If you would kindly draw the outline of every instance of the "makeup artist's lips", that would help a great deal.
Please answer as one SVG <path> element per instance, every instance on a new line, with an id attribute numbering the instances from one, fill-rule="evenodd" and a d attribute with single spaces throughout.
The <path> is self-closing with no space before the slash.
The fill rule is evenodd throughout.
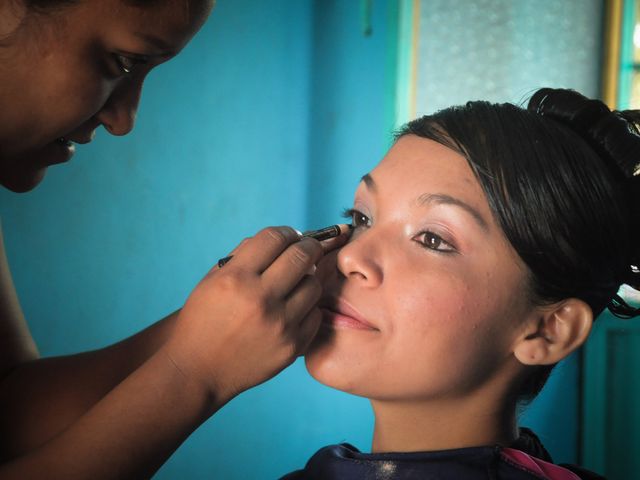
<path id="1" fill-rule="evenodd" d="M 86 144 L 91 142 L 95 136 L 95 131 L 87 135 L 77 136 L 64 137 L 64 138 L 69 140 L 74 143 L 81 144 Z"/>
<path id="2" fill-rule="evenodd" d="M 374 326 L 363 318 L 361 314 L 345 301 L 341 300 L 326 303 L 320 307 L 323 314 L 323 322 L 335 328 L 347 328 L 360 330 L 379 331 L 379 329 Z"/>
<path id="3" fill-rule="evenodd" d="M 54 142 L 47 146 L 47 163 L 51 165 L 68 162 L 72 158 L 75 153 L 75 144 L 86 144 L 91 142 L 95 135 L 95 130 L 93 130 L 88 133 L 78 134 L 67 136 L 57 138 Z"/>
<path id="4" fill-rule="evenodd" d="M 65 138 L 61 137 L 47 145 L 41 152 L 41 157 L 46 165 L 53 165 L 67 162 L 71 159 L 75 152 L 75 147 L 74 143 Z"/>

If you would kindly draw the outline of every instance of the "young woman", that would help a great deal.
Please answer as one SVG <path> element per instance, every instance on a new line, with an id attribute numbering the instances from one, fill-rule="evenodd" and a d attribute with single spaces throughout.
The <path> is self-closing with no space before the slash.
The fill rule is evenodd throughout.
<path id="1" fill-rule="evenodd" d="M 322 255 L 324 246 L 312 239 L 301 239 L 293 229 L 284 227 L 266 229 L 237 247 L 233 261 L 222 270 L 214 268 L 191 294 L 184 308 L 131 338 L 105 349 L 62 358 L 40 359 L 19 305 L 0 238 L 0 479 L 62 478 L 66 479 L 143 478 L 150 476 L 197 426 L 238 393 L 275 375 L 304 351 L 318 329 L 321 314 L 315 306 L 322 290 L 317 280 L 307 274 Z M 0 184 L 17 192 L 29 191 L 40 182 L 49 166 L 70 160 L 76 145 L 90 142 L 96 128 L 102 126 L 114 135 L 123 135 L 132 130 L 143 81 L 152 68 L 176 55 L 204 23 L 214 0 L 4 0 L 0 2 Z M 324 247 L 340 245 L 340 238 Z"/>
<path id="2" fill-rule="evenodd" d="M 292 479 L 385 478 L 394 479 L 562 479 L 597 478 L 585 471 L 555 466 L 533 433 L 516 425 L 517 403 L 537 395 L 553 366 L 583 344 L 597 315 L 607 306 L 615 313 L 629 318 L 639 313 L 616 294 L 622 283 L 640 287 L 639 263 L 640 243 L 640 137 L 635 127 L 636 112 L 612 112 L 603 104 L 572 91 L 544 89 L 534 94 L 526 110 L 509 104 L 473 102 L 412 121 L 400 131 L 396 143 L 375 170 L 364 176 L 348 213 L 356 229 L 349 244 L 322 259 L 317 271 L 323 275 L 323 326 L 305 360 L 310 374 L 325 385 L 370 399 L 376 417 L 371 454 L 362 453 L 348 444 L 326 447 L 311 458 L 305 469 L 284 478 Z"/>

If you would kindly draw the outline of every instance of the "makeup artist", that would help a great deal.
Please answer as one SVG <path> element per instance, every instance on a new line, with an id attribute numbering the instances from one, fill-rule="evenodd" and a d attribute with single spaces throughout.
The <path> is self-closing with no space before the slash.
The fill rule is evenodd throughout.
<path id="1" fill-rule="evenodd" d="M 341 243 L 340 237 L 326 245 L 310 238 L 301 239 L 294 230 L 284 227 L 265 229 L 235 248 L 233 261 L 222 269 L 215 265 L 188 297 L 183 308 L 134 336 L 103 349 L 65 357 L 41 359 L 18 302 L 0 236 L 0 479 L 64 478 L 69 479 L 145 478 L 151 476 L 194 429 L 240 392 L 275 375 L 303 352 L 317 331 L 321 317 L 315 305 L 321 291 L 318 281 L 308 274 L 325 250 Z M 100 125 L 113 135 L 125 135 L 132 130 L 143 81 L 152 68 L 176 55 L 204 23 L 212 8 L 213 0 L 0 0 L 0 184 L 15 192 L 28 192 L 41 182 L 49 166 L 69 161 L 77 144 L 89 143 Z"/>

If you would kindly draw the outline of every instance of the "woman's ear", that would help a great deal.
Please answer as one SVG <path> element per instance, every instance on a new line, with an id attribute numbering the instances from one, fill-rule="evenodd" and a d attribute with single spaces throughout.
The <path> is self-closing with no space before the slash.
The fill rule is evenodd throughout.
<path id="1" fill-rule="evenodd" d="M 518 338 L 514 347 L 514 355 L 523 365 L 552 365 L 566 357 L 585 342 L 590 332 L 593 322 L 593 314 L 591 308 L 582 300 L 571 298 L 552 305 L 541 307 L 531 319 L 526 324 L 522 335 Z"/>

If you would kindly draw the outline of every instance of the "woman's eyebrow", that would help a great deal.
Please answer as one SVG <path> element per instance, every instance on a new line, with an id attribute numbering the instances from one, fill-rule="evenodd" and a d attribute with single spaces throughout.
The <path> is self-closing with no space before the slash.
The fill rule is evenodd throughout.
<path id="1" fill-rule="evenodd" d="M 473 217 L 478 224 L 485 232 L 489 232 L 489 224 L 477 210 L 468 204 L 461 200 L 446 194 L 423 194 L 418 198 L 418 202 L 420 205 L 431 204 L 439 204 L 452 205 L 461 208 Z"/>
<path id="2" fill-rule="evenodd" d="M 456 206 L 461 208 L 473 217 L 478 224 L 485 232 L 489 232 L 489 224 L 477 210 L 465 202 L 461 200 L 446 194 L 423 194 L 418 199 L 418 204 L 422 205 L 429 204 L 443 204 Z M 372 176 L 368 173 L 361 177 L 361 181 L 366 185 L 369 190 L 376 192 L 376 184 Z"/>
<path id="3" fill-rule="evenodd" d="M 155 56 L 164 57 L 169 57 L 175 55 L 174 48 L 168 44 L 162 39 L 153 35 L 142 32 L 135 32 L 136 36 L 159 51 L 159 53 L 153 55 Z"/>

